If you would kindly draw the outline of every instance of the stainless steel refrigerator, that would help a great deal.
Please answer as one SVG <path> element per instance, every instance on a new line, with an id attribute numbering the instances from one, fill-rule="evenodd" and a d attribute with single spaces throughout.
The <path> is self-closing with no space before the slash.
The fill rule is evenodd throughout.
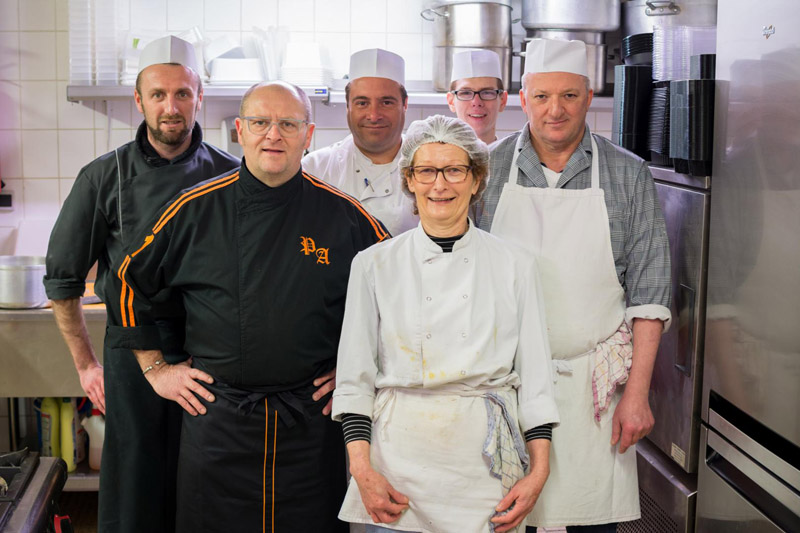
<path id="1" fill-rule="evenodd" d="M 710 218 L 708 276 L 696 519 L 697 532 L 800 532 L 800 12 L 797 0 L 724 0 L 719 3 L 717 38 L 715 140 Z"/>

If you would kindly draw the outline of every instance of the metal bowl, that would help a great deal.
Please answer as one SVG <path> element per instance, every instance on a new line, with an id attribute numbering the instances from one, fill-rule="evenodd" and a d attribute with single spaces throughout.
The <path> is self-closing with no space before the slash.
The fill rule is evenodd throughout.
<path id="1" fill-rule="evenodd" d="M 45 272 L 45 258 L 40 256 L 0 256 L 0 308 L 16 309 L 37 308 L 44 306 L 48 302 L 43 283 L 43 279 Z"/>

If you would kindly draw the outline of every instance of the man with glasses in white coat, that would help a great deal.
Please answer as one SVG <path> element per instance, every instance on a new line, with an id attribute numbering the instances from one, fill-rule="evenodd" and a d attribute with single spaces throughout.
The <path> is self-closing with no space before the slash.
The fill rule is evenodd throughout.
<path id="1" fill-rule="evenodd" d="M 588 84 L 586 48 L 583 42 L 534 39 L 527 46 L 521 101 L 529 122 L 521 131 L 501 141 L 491 154 L 491 175 L 479 226 L 535 252 L 543 284 L 548 333 L 556 374 L 556 400 L 562 423 L 553 433 L 550 475 L 527 525 L 547 527 L 567 526 L 567 532 L 613 532 L 617 522 L 638 519 L 640 512 L 634 444 L 648 433 L 655 422 L 647 402 L 650 380 L 661 334 L 670 325 L 670 271 L 667 235 L 651 175 L 645 161 L 591 133 L 584 122 L 593 96 Z"/>
<path id="2" fill-rule="evenodd" d="M 503 111 L 506 105 L 508 95 L 503 85 L 500 58 L 495 52 L 488 50 L 468 50 L 454 54 L 450 90 L 446 96 L 449 108 L 460 119 L 469 125 L 480 139 L 492 148 L 497 141 L 496 126 L 499 113 Z"/>
<path id="3" fill-rule="evenodd" d="M 405 65 L 403 57 L 383 49 L 367 49 L 354 53 L 350 58 L 349 82 L 345 89 L 348 127 L 352 133 L 343 140 L 309 154 L 301 161 L 306 171 L 358 199 L 371 214 L 383 222 L 393 236 L 417 226 L 419 220 L 415 213 L 411 200 L 402 192 L 402 178 L 398 165 L 408 96 L 405 87 Z"/>

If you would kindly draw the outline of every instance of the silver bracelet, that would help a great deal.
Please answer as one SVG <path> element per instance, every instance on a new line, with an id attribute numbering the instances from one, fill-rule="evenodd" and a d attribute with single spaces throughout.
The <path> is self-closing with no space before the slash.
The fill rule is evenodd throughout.
<path id="1" fill-rule="evenodd" d="M 160 359 L 156 361 L 151 365 L 147 366 L 142 372 L 143 375 L 147 374 L 150 371 L 158 367 L 166 362 L 162 359 Z"/>

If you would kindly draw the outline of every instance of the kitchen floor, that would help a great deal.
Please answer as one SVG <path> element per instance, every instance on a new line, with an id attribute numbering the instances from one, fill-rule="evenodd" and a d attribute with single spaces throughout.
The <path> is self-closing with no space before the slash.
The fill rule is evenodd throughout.
<path id="1" fill-rule="evenodd" d="M 69 516 L 75 533 L 96 533 L 97 529 L 98 492 L 62 492 L 58 503 L 61 516 Z"/>
<path id="2" fill-rule="evenodd" d="M 96 492 L 63 492 L 59 500 L 60 514 L 70 516 L 75 533 L 96 533 L 97 529 L 97 504 L 98 500 Z M 562 528 L 553 528 L 543 529 L 538 529 L 538 533 L 565 533 L 566 530 Z"/>

